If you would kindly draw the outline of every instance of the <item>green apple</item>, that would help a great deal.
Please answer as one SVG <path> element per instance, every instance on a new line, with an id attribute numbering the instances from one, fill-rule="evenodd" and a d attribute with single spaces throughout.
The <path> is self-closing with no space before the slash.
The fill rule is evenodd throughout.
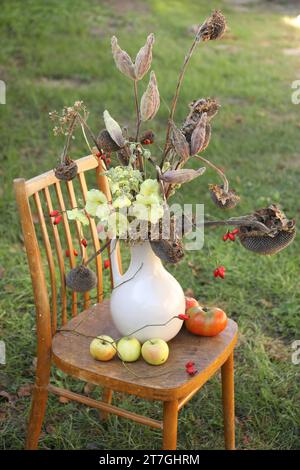
<path id="1" fill-rule="evenodd" d="M 168 358 L 169 354 L 169 348 L 167 343 L 163 340 L 159 338 L 155 338 L 148 340 L 143 344 L 142 349 L 142 355 L 144 359 L 148 364 L 155 365 L 160 365 L 166 362 Z"/>
<path id="2" fill-rule="evenodd" d="M 136 338 L 132 337 L 122 337 L 124 338 L 120 339 L 117 345 L 117 349 L 120 359 L 125 362 L 133 362 L 137 360 L 140 356 L 141 352 L 141 345 L 140 343 Z"/>
<path id="3" fill-rule="evenodd" d="M 113 339 L 109 336 L 105 335 L 101 335 L 94 339 L 92 341 L 90 345 L 90 353 L 94 359 L 101 361 L 108 361 L 112 359 L 115 355 L 117 351 L 116 344 Z"/>

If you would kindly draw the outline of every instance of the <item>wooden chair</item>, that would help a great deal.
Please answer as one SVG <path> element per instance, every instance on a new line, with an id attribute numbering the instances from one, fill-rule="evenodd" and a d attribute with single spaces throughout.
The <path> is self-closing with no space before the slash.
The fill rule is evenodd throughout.
<path id="1" fill-rule="evenodd" d="M 37 339 L 37 358 L 36 379 L 33 390 L 26 445 L 26 449 L 36 449 L 46 409 L 48 391 L 100 410 L 103 420 L 111 413 L 163 431 L 163 449 L 176 450 L 178 417 L 178 412 L 216 371 L 221 367 L 225 444 L 226 449 L 235 449 L 234 422 L 234 377 L 233 352 L 237 339 L 237 324 L 230 319 L 224 332 L 213 338 L 196 337 L 183 329 L 170 343 L 170 356 L 168 361 L 158 368 L 147 365 L 142 359 L 129 365 L 135 376 L 126 369 L 117 357 L 108 363 L 96 362 L 89 353 L 90 338 L 105 333 L 115 338 L 119 336 L 111 320 L 109 309 L 109 300 L 103 300 L 103 277 L 101 255 L 94 259 L 98 278 L 96 301 L 91 305 L 90 293 L 80 294 L 85 308 L 79 313 L 79 294 L 67 290 L 65 284 L 66 262 L 65 249 L 69 249 L 69 262 L 72 269 L 76 264 L 73 248 L 81 246 L 83 258 L 87 256 L 87 250 L 92 244 L 92 251 L 98 250 L 100 246 L 94 221 L 89 222 L 90 237 L 87 249 L 80 245 L 82 235 L 80 223 L 68 220 L 65 210 L 77 206 L 74 186 L 79 185 L 80 195 L 84 202 L 87 193 L 86 172 L 95 169 L 97 186 L 109 196 L 109 187 L 101 165 L 92 155 L 77 160 L 78 174 L 76 181 L 64 182 L 57 180 L 52 170 L 29 180 L 15 179 L 14 184 L 32 281 L 36 311 Z M 163 401 L 163 422 L 127 411 L 111 404 L 113 390 L 136 395 L 145 399 Z M 103 400 L 99 401 L 50 384 L 50 367 L 53 363 L 64 372 L 79 379 L 104 387 Z M 49 212 L 57 208 L 63 213 L 62 221 L 58 226 L 52 223 Z M 193 359 L 198 370 L 198 375 L 190 376 L 185 372 L 185 363 Z M 31 204 L 34 204 L 38 219 L 34 218 Z M 72 238 L 73 227 L 77 230 Z M 69 312 L 72 318 L 68 320 Z"/>

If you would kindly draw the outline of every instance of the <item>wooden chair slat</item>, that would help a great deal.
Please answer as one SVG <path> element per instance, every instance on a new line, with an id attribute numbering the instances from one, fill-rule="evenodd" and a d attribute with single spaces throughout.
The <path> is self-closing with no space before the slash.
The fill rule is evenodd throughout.
<path id="1" fill-rule="evenodd" d="M 62 213 L 62 220 L 66 239 L 67 245 L 69 252 L 70 267 L 72 269 L 76 267 L 76 262 L 75 260 L 73 243 L 68 219 L 66 212 L 66 208 L 61 188 L 60 182 L 56 182 L 54 185 L 58 201 L 59 207 Z M 72 316 L 77 316 L 77 293 L 72 290 Z"/>
<path id="2" fill-rule="evenodd" d="M 55 334 L 57 327 L 57 289 L 56 280 L 55 265 L 46 223 L 42 206 L 40 198 L 39 193 L 35 193 L 33 196 L 35 203 L 42 234 L 46 255 L 48 261 L 50 276 L 51 291 L 52 311 L 52 334 Z"/>
<path id="3" fill-rule="evenodd" d="M 102 256 L 100 255 L 95 258 L 97 278 L 97 302 L 102 302 L 103 298 L 103 283 L 102 260 Z M 96 224 L 94 220 L 90 218 L 89 223 L 94 249 L 97 252 L 100 248 L 100 244 L 97 232 Z M 86 203 L 87 193 L 88 190 L 84 173 L 79 173 L 78 177 L 83 198 L 85 204 Z"/>
<path id="4" fill-rule="evenodd" d="M 40 175 L 26 181 L 26 193 L 28 197 L 32 196 L 36 192 L 38 192 L 46 187 L 53 185 L 57 182 L 57 178 L 55 177 L 54 170 L 49 171 L 44 173 Z M 84 172 L 93 169 L 97 168 L 98 164 L 97 159 L 93 155 L 89 155 L 80 159 L 76 161 L 78 168 L 78 172 Z"/>
<path id="5" fill-rule="evenodd" d="M 52 228 L 55 247 L 58 263 L 60 274 L 61 283 L 60 288 L 61 300 L 62 322 L 63 325 L 67 323 L 68 320 L 67 315 L 67 300 L 65 280 L 65 266 L 63 254 L 62 247 L 60 239 L 58 227 L 52 223 Z M 49 213 L 53 211 L 53 206 L 50 192 L 47 186 L 43 191 L 44 196 Z"/>
<path id="6" fill-rule="evenodd" d="M 76 232 L 81 253 L 82 260 L 86 260 L 87 258 L 87 252 L 86 248 L 82 245 L 81 240 L 84 238 L 82 225 L 78 221 L 74 221 L 75 223 Z M 77 203 L 74 189 L 73 182 L 71 181 L 67 181 L 66 184 L 69 197 L 70 203 L 72 209 L 77 208 Z M 84 295 L 84 308 L 88 308 L 90 301 L 90 296 L 89 292 L 85 292 Z"/>

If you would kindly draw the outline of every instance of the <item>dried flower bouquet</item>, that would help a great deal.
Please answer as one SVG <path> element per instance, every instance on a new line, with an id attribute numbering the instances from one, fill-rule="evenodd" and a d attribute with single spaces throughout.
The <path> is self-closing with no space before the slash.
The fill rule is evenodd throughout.
<path id="1" fill-rule="evenodd" d="M 79 126 L 90 150 L 96 158 L 101 159 L 109 182 L 112 198 L 110 202 L 100 190 L 93 189 L 88 192 L 85 208 L 78 208 L 68 211 L 68 217 L 85 225 L 89 223 L 89 217 L 96 217 L 99 237 L 104 239 L 125 238 L 131 242 L 150 237 L 152 249 L 164 261 L 175 263 L 183 257 L 182 236 L 193 227 L 193 221 L 179 219 L 169 212 L 168 200 L 183 184 L 189 182 L 203 174 L 207 166 L 213 168 L 221 179 L 222 184 L 209 184 L 209 191 L 213 202 L 221 209 L 232 209 L 237 205 L 240 199 L 235 190 L 231 188 L 224 172 L 201 155 L 211 140 L 212 121 L 220 108 L 215 99 L 207 98 L 196 99 L 190 103 L 188 115 L 181 126 L 175 124 L 175 113 L 180 90 L 188 64 L 195 49 L 201 43 L 221 38 L 227 28 L 224 16 L 218 11 L 214 11 L 210 17 L 199 27 L 190 49 L 185 57 L 179 76 L 168 118 L 164 146 L 160 156 L 154 155 L 149 151 L 149 145 L 153 144 L 155 137 L 151 130 L 141 131 L 142 125 L 155 118 L 160 106 L 160 98 L 155 71 L 150 72 L 148 84 L 140 101 L 138 95 L 138 85 L 150 70 L 152 61 L 152 51 L 155 39 L 151 33 L 133 61 L 126 51 L 121 49 L 115 36 L 111 39 L 113 59 L 120 72 L 132 81 L 136 120 L 135 132 L 131 133 L 121 127 L 106 109 L 103 114 L 105 128 L 95 135 L 87 123 L 88 113 L 84 103 L 78 100 L 72 107 L 65 107 L 61 115 L 56 112 L 50 113 L 51 119 L 57 122 L 54 131 L 54 135 L 66 135 L 66 140 L 59 165 L 55 168 L 55 175 L 60 180 L 72 180 L 77 174 L 77 165 L 69 156 L 70 145 L 75 129 Z M 234 240 L 237 235 L 242 245 L 249 250 L 265 255 L 277 253 L 291 243 L 296 233 L 294 220 L 288 220 L 280 209 L 274 204 L 251 214 L 240 217 L 214 221 L 205 221 L 204 226 L 235 226 L 235 231 L 226 233 L 224 240 L 229 239 Z M 86 266 L 90 260 L 71 271 L 66 281 L 70 288 L 87 290 L 95 285 L 95 276 Z M 162 224 L 165 214 L 169 215 L 171 229 L 167 238 L 163 236 Z M 197 160 L 206 166 L 188 170 L 185 165 L 192 159 Z M 146 227 L 142 235 L 136 236 L 136 227 Z M 148 175 L 151 168 L 154 175 L 151 179 Z M 112 160 L 119 163 L 112 167 Z M 60 223 L 57 217 L 53 223 Z M 87 282 L 82 283 L 83 277 Z"/>

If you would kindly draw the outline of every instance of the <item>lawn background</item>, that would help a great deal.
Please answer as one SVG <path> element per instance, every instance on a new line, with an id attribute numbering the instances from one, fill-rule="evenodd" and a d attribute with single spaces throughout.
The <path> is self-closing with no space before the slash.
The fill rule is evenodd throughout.
<path id="1" fill-rule="evenodd" d="M 157 117 L 151 126 L 159 139 L 163 139 L 167 110 L 174 91 L 179 67 L 192 40 L 188 27 L 203 20 L 214 7 L 221 7 L 228 20 L 229 30 L 224 39 L 198 48 L 191 62 L 182 91 L 175 119 L 180 124 L 187 112 L 187 103 L 198 97 L 215 96 L 223 106 L 213 122 L 212 140 L 204 156 L 224 168 L 232 184 L 241 196 L 241 203 L 230 215 L 240 215 L 280 200 L 288 217 L 299 217 L 300 139 L 299 107 L 291 103 L 292 82 L 300 78 L 299 49 L 300 30 L 287 24 L 283 18 L 298 15 L 296 2 L 197 1 L 129 0 L 122 1 L 70 0 L 36 1 L 1 0 L 0 9 L 0 78 L 7 84 L 7 105 L 0 105 L 1 211 L 0 278 L 0 334 L 7 347 L 7 366 L 0 366 L 0 449 L 23 448 L 30 398 L 26 387 L 34 378 L 35 337 L 34 332 L 35 319 L 31 285 L 12 187 L 13 177 L 28 178 L 53 168 L 64 142 L 52 136 L 48 113 L 82 98 L 89 108 L 91 128 L 98 130 L 103 126 L 102 113 L 105 108 L 124 125 L 134 123 L 132 92 L 129 81 L 115 69 L 110 50 L 110 36 L 118 35 L 121 46 L 134 56 L 151 31 L 156 33 L 153 64 L 163 101 Z M 239 323 L 240 337 L 236 358 L 236 407 L 237 447 L 243 449 L 299 449 L 299 367 L 291 363 L 292 341 L 300 339 L 299 316 L 299 243 L 297 239 L 293 245 L 275 257 L 260 257 L 246 251 L 237 243 L 223 243 L 221 237 L 224 230 L 207 231 L 204 250 L 186 254 L 185 261 L 171 269 L 184 288 L 192 288 L 199 301 L 220 305 Z M 72 403 L 62 404 L 51 395 L 40 445 L 41 449 L 126 449 L 161 448 L 161 433 L 112 416 L 106 424 L 100 423 L 97 411 Z M 220 378 L 216 375 L 180 413 L 178 449 L 210 449 L 223 447 Z M 180 198 L 186 202 L 204 202 L 207 217 L 224 217 L 210 202 L 206 184 L 217 181 L 216 176 L 208 169 L 205 176 L 182 189 Z M 161 405 L 116 393 L 114 402 L 127 409 L 146 413 L 155 418 L 161 418 Z M 53 371 L 52 382 L 60 386 L 72 386 L 75 391 L 84 391 L 84 384 L 65 377 L 60 371 Z M 220 263 L 227 267 L 225 281 L 213 279 L 213 269 Z M 87 152 L 81 138 L 74 142 L 72 155 L 76 158 Z M 95 398 L 101 395 L 101 390 L 88 391 Z"/>

